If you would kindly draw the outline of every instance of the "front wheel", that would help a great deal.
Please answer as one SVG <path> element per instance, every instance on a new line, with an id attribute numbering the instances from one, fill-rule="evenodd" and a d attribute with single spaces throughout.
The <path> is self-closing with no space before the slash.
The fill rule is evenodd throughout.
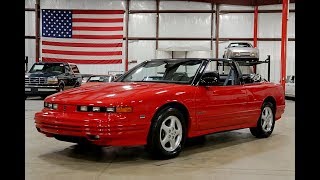
<path id="1" fill-rule="evenodd" d="M 268 102 L 265 102 L 262 107 L 261 114 L 257 123 L 257 126 L 252 128 L 250 128 L 251 134 L 258 138 L 265 138 L 269 137 L 272 133 L 275 125 L 275 118 L 274 109 L 275 109 L 272 103 Z"/>
<path id="2" fill-rule="evenodd" d="M 166 108 L 158 113 L 152 123 L 148 138 L 148 142 L 147 147 L 148 150 L 154 158 L 165 159 L 173 158 L 179 155 L 182 149 L 186 139 L 186 125 L 185 120 L 182 114 L 177 109 L 173 108 Z"/>
<path id="3" fill-rule="evenodd" d="M 64 90 L 64 86 L 65 85 L 61 84 L 59 86 L 59 92 L 62 92 Z"/>

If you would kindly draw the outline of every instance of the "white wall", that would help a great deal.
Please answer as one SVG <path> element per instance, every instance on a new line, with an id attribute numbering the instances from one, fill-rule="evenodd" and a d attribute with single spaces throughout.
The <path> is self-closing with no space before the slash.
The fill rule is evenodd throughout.
<path id="1" fill-rule="evenodd" d="M 281 38 L 282 24 L 282 13 L 259 13 L 258 20 L 258 38 Z M 274 82 L 280 82 L 281 64 L 281 41 L 265 42 L 258 42 L 258 47 L 260 51 L 260 59 L 264 60 L 269 54 L 271 58 L 271 69 L 270 80 Z M 286 67 L 287 75 L 295 75 L 295 41 L 287 41 L 287 56 Z M 288 18 L 288 38 L 295 38 L 295 13 L 290 11 Z M 267 75 L 267 64 L 258 65 L 257 69 L 257 73 L 262 74 L 266 79 Z M 260 10 L 265 10 L 276 9 L 281 10 L 283 5 L 279 4 L 280 5 L 268 5 L 259 7 Z M 295 8 L 294 2 L 288 5 L 291 10 Z"/>
<path id="2" fill-rule="evenodd" d="M 228 14 L 221 14 L 219 17 L 220 26 L 219 27 L 219 34 L 220 38 L 240 38 L 238 37 L 247 38 L 253 38 L 253 18 L 254 18 L 252 13 L 232 13 Z"/>
<path id="3" fill-rule="evenodd" d="M 213 50 L 210 49 L 210 41 L 159 41 L 157 51 L 156 48 L 156 42 L 153 40 L 142 40 L 138 41 L 129 41 L 129 61 L 136 60 L 139 62 L 128 64 L 130 68 L 147 59 L 160 58 L 171 58 L 173 50 L 177 56 L 179 51 L 187 52 L 187 57 L 215 57 L 215 43 L 213 43 Z M 215 16 L 211 17 L 211 13 L 195 13 L 185 14 L 165 13 L 159 15 L 159 37 L 184 37 L 207 38 L 211 38 L 211 19 L 215 20 Z M 219 18 L 220 22 L 220 38 L 253 38 L 253 13 L 230 13 L 228 14 L 220 14 Z M 41 9 L 126 9 L 126 0 L 40 0 Z M 156 31 L 156 14 L 129 14 L 129 37 L 155 37 Z M 281 13 L 259 13 L 258 22 L 258 38 L 281 38 Z M 269 53 L 271 56 L 271 80 L 275 82 L 279 81 L 280 71 L 280 41 L 271 42 L 261 41 L 257 44 L 260 50 L 260 59 L 264 60 Z M 211 10 L 211 4 L 187 1 L 166 1 L 161 0 L 159 10 Z M 81 73 L 106 73 L 112 70 L 123 71 L 125 66 L 124 59 L 122 65 L 79 65 Z M 156 10 L 156 0 L 131 0 L 129 5 L 131 10 Z M 288 41 L 287 64 L 287 75 L 294 74 L 295 50 L 295 42 Z M 25 35 L 34 35 L 34 12 L 25 12 L 25 22 Z M 288 24 L 288 38 L 295 38 L 295 13 L 290 13 Z M 25 40 L 26 48 L 26 54 L 32 59 L 35 55 L 35 40 Z M 224 5 L 220 5 L 220 10 L 252 10 L 255 8 L 248 6 Z M 220 41 L 218 57 L 222 57 L 224 49 L 231 41 Z M 257 71 L 266 78 L 267 69 L 267 65 L 258 65 Z M 282 4 L 277 5 L 259 6 L 259 9 L 282 9 Z M 34 8 L 35 0 L 25 0 L 25 7 Z M 295 4 L 289 4 L 290 9 L 295 9 Z M 123 58 L 125 55 L 125 49 L 123 47 Z M 212 35 L 215 36 L 215 28 Z M 125 47 L 125 41 L 123 46 Z"/>
<path id="4" fill-rule="evenodd" d="M 25 8 L 35 8 L 35 6 L 36 0 L 25 0 Z"/>

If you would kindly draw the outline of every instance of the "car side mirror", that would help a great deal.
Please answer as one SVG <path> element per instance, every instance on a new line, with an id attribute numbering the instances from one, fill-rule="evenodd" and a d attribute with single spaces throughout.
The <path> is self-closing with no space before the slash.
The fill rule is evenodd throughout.
<path id="1" fill-rule="evenodd" d="M 200 79 L 199 84 L 201 86 L 209 86 L 218 85 L 219 83 L 218 84 L 218 79 L 215 77 L 204 77 Z"/>

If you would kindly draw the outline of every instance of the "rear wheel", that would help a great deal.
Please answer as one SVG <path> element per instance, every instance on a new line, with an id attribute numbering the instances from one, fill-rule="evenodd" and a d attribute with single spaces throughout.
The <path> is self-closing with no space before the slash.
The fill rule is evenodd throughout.
<path id="1" fill-rule="evenodd" d="M 147 148 L 148 150 L 154 158 L 165 159 L 173 158 L 179 155 L 182 149 L 186 139 L 186 127 L 185 120 L 183 116 L 177 109 L 173 108 L 166 108 L 158 113 L 155 118 L 153 122 L 149 133 L 148 140 Z"/>
<path id="2" fill-rule="evenodd" d="M 275 119 L 274 108 L 273 104 L 269 102 L 265 102 L 262 107 L 261 113 L 259 119 L 257 123 L 257 127 L 251 128 L 250 127 L 251 134 L 258 138 L 265 138 L 269 137 L 272 133 L 275 125 Z"/>

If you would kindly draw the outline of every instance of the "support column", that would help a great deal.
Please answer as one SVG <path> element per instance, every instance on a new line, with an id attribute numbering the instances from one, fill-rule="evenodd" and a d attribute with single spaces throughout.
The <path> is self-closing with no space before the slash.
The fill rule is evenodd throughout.
<path id="1" fill-rule="evenodd" d="M 287 39 L 288 41 L 287 35 L 287 31 L 288 13 L 289 13 L 288 8 L 289 0 L 283 0 L 282 3 L 282 28 L 281 45 L 281 76 L 280 82 L 285 90 L 286 69 L 287 47 Z"/>
<path id="2" fill-rule="evenodd" d="M 35 43 L 36 47 L 35 50 L 36 50 L 35 55 L 36 57 L 35 62 L 39 62 L 40 54 L 40 0 L 36 0 L 35 9 Z"/>
<path id="3" fill-rule="evenodd" d="M 158 45 L 159 31 L 159 6 L 160 0 L 156 0 L 156 8 L 157 12 L 156 21 L 156 50 L 158 50 Z"/>
<path id="4" fill-rule="evenodd" d="M 257 47 L 258 31 L 258 6 L 255 6 L 254 11 L 254 36 L 253 40 L 255 41 L 253 41 L 254 47 Z M 256 65 L 254 65 L 253 68 L 254 73 L 256 73 Z"/>
<path id="5" fill-rule="evenodd" d="M 215 21 L 216 28 L 215 31 L 215 40 L 216 38 L 215 46 L 215 50 L 216 56 L 214 57 L 218 58 L 219 56 L 219 16 L 220 12 L 219 8 L 219 4 L 216 4 L 216 11 L 215 16 L 216 14 Z M 218 70 L 218 65 L 216 65 L 216 70 Z"/>
<path id="6" fill-rule="evenodd" d="M 129 25 L 129 8 L 130 0 L 126 0 L 126 24 L 125 22 L 126 28 L 126 47 L 125 47 L 126 49 L 125 54 L 126 52 L 125 57 L 125 71 L 128 71 L 128 63 L 129 65 L 128 60 L 128 36 L 129 32 L 128 31 L 129 27 L 128 29 Z"/>

